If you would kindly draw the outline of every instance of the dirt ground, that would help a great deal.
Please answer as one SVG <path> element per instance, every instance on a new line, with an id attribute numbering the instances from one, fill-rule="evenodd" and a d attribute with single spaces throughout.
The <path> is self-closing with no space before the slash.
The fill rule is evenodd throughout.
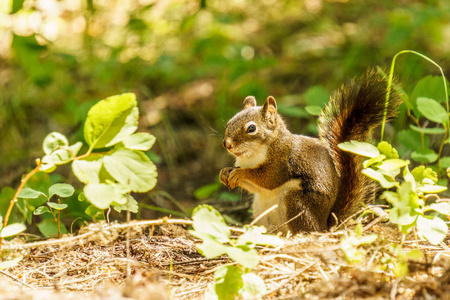
<path id="1" fill-rule="evenodd" d="M 0 271 L 0 299 L 84 299 L 203 299 L 206 288 L 213 281 L 213 274 L 217 267 L 231 262 L 226 256 L 208 260 L 197 253 L 196 244 L 200 242 L 186 231 L 190 220 L 160 219 L 117 224 L 96 223 L 83 228 L 76 236 L 68 235 L 58 239 L 24 243 L 24 237 L 5 242 L 4 249 L 9 249 L 12 258 L 22 255 L 23 259 L 16 266 Z M 380 236 L 373 244 L 361 246 L 362 260 L 358 263 L 348 264 L 340 247 L 340 240 L 352 234 L 354 230 L 344 228 L 334 232 L 302 234 L 286 239 L 282 248 L 259 248 L 260 262 L 254 271 L 265 280 L 268 292 L 261 299 L 450 299 L 450 238 L 437 246 L 415 239 L 414 235 L 408 236 L 403 242 L 403 250 L 420 249 L 425 256 L 421 259 L 408 261 L 409 274 L 404 278 L 396 278 L 393 273 L 393 262 L 383 262 L 383 257 L 390 256 L 389 247 L 390 242 L 400 243 L 401 236 L 396 229 L 387 224 L 366 225 L 366 233 L 376 233 Z"/>

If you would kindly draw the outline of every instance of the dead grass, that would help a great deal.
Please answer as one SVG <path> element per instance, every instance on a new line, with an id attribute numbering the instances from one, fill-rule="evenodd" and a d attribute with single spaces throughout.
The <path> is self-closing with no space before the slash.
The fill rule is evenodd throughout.
<path id="1" fill-rule="evenodd" d="M 23 258 L 18 265 L 1 272 L 0 299 L 188 299 L 202 299 L 207 286 L 212 282 L 215 269 L 220 265 L 232 263 L 228 258 L 206 259 L 197 253 L 195 244 L 200 242 L 189 235 L 182 226 L 188 225 L 191 221 L 161 219 L 152 221 L 136 221 L 125 224 L 93 224 L 81 230 L 77 236 L 67 236 L 60 239 L 29 243 L 16 239 L 5 244 L 4 249 L 10 249 L 11 257 L 22 253 Z M 260 263 L 254 271 L 264 279 L 268 292 L 262 299 L 450 299 L 450 254 L 448 238 L 437 247 L 425 242 L 416 242 L 413 235 L 404 241 L 404 249 L 419 249 L 426 255 L 421 260 L 408 262 L 410 273 L 405 279 L 397 279 L 393 274 L 391 265 L 382 264 L 381 259 L 388 251 L 388 244 L 392 242 L 401 243 L 397 230 L 387 225 L 376 224 L 369 230 L 380 235 L 376 242 L 363 248 L 365 253 L 360 263 L 350 264 L 345 260 L 339 245 L 340 240 L 350 234 L 351 230 L 344 229 L 337 232 L 303 234 L 287 239 L 285 245 L 279 249 L 260 248 Z M 129 252 L 127 252 L 127 233 L 129 237 Z"/>

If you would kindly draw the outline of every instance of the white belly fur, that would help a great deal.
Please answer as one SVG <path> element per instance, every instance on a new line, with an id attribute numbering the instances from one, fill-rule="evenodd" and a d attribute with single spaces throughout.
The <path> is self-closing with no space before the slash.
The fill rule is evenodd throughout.
<path id="1" fill-rule="evenodd" d="M 284 201 L 284 196 L 290 191 L 294 189 L 297 190 L 300 188 L 300 180 L 291 180 L 274 190 L 259 189 L 259 192 L 254 194 L 253 211 L 253 218 L 256 218 L 274 205 L 278 203 L 278 207 L 270 212 L 259 220 L 255 225 L 262 225 L 266 227 L 269 231 L 274 229 L 278 227 L 287 221 L 286 214 L 286 206 Z M 278 230 L 284 233 L 288 232 L 288 224 Z"/>

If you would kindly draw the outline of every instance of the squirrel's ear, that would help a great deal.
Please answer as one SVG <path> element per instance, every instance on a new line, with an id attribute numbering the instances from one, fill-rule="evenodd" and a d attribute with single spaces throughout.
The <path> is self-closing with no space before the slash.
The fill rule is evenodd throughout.
<path id="1" fill-rule="evenodd" d="M 274 97 L 270 96 L 269 96 L 266 101 L 262 109 L 263 116 L 268 120 L 270 124 L 274 126 L 276 125 L 277 109 L 276 101 Z"/>
<path id="2" fill-rule="evenodd" d="M 256 100 L 254 96 L 247 96 L 244 100 L 243 105 L 243 109 L 247 109 L 247 108 L 256 106 L 257 104 Z"/>

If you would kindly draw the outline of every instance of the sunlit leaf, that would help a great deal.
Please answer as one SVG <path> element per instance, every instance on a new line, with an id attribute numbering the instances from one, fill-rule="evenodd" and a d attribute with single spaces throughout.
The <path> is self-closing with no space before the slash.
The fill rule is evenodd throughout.
<path id="1" fill-rule="evenodd" d="M 380 183 L 381 186 L 387 189 L 391 188 L 398 185 L 398 183 L 394 181 L 390 180 L 389 180 L 381 173 L 374 170 L 370 168 L 366 168 L 368 169 L 363 169 L 362 173 L 372 179 L 375 180 Z"/>
<path id="2" fill-rule="evenodd" d="M 18 198 L 33 199 L 37 198 L 42 195 L 45 196 L 46 196 L 45 194 L 39 191 L 26 187 L 27 188 L 23 188 L 19 193 Z"/>
<path id="3" fill-rule="evenodd" d="M 253 273 L 246 273 L 242 275 L 242 276 L 244 283 L 243 287 L 240 292 L 242 299 L 257 299 L 263 295 L 266 294 L 267 290 L 266 286 L 262 278 L 257 275 Z"/>
<path id="4" fill-rule="evenodd" d="M 109 184 L 99 183 L 101 184 L 87 184 L 84 188 L 84 193 L 89 202 L 95 206 L 100 209 L 107 209 L 112 204 L 126 204 L 126 197 L 122 194 L 116 190 L 114 186 Z"/>
<path id="5" fill-rule="evenodd" d="M 242 277 L 243 273 L 242 269 L 238 267 L 233 265 L 227 266 L 222 266 L 217 269 L 214 274 L 215 286 L 215 292 L 219 300 L 233 300 L 238 299 L 239 292 L 244 285 Z"/>
<path id="6" fill-rule="evenodd" d="M 49 154 L 54 151 L 61 148 L 65 148 L 69 146 L 69 143 L 67 138 L 62 134 L 58 132 L 52 132 L 45 137 L 43 143 L 43 147 L 44 153 L 48 155 Z"/>
<path id="7" fill-rule="evenodd" d="M 84 136 L 86 141 L 91 148 L 101 148 L 111 146 L 121 141 L 136 131 L 137 127 L 139 113 L 136 106 L 137 104 L 135 95 L 130 93 L 112 96 L 100 101 L 91 108 L 88 113 L 84 128 Z"/>
<path id="8" fill-rule="evenodd" d="M 26 228 L 25 224 L 19 223 L 13 223 L 15 224 L 6 225 L 8 226 L 2 228 L 0 233 L 0 237 L 3 238 L 14 236 L 26 230 Z"/>
<path id="9" fill-rule="evenodd" d="M 436 245 L 443 241 L 448 232 L 448 227 L 446 223 L 441 219 L 437 217 L 425 216 L 419 216 L 417 220 L 418 235 L 427 240 L 432 244 Z"/>
<path id="10" fill-rule="evenodd" d="M 363 156 L 372 158 L 377 157 L 381 154 L 379 151 L 376 147 L 371 144 L 352 140 L 353 141 L 350 141 L 338 144 L 338 147 L 343 150 Z"/>
<path id="11" fill-rule="evenodd" d="M 449 122 L 449 116 L 445 108 L 435 100 L 433 99 L 428 98 L 424 97 L 420 97 L 418 98 L 417 99 L 417 107 L 420 112 L 428 119 L 434 122 L 439 123 L 448 124 Z"/>
<path id="12" fill-rule="evenodd" d="M 64 203 L 61 204 L 52 202 L 47 202 L 48 206 L 56 210 L 62 210 L 68 207 L 68 205 Z"/>
<path id="13" fill-rule="evenodd" d="M 122 140 L 122 142 L 126 148 L 136 150 L 146 151 L 150 149 L 153 145 L 155 143 L 156 139 L 154 136 L 149 133 L 145 132 L 138 132 L 126 137 Z"/>
<path id="14" fill-rule="evenodd" d="M 46 213 L 50 213 L 50 211 L 48 207 L 49 206 L 41 206 L 37 208 L 35 208 L 37 209 L 33 211 L 33 215 L 40 215 Z"/>
<path id="15" fill-rule="evenodd" d="M 381 154 L 385 155 L 387 159 L 398 159 L 399 157 L 397 150 L 391 146 L 388 142 L 382 141 L 377 146 L 377 148 Z"/>
<path id="16" fill-rule="evenodd" d="M 53 195 L 57 195 L 61 197 L 66 198 L 72 196 L 75 190 L 72 185 L 63 183 L 58 183 L 51 186 L 50 185 L 49 192 L 49 197 L 50 199 Z"/>

